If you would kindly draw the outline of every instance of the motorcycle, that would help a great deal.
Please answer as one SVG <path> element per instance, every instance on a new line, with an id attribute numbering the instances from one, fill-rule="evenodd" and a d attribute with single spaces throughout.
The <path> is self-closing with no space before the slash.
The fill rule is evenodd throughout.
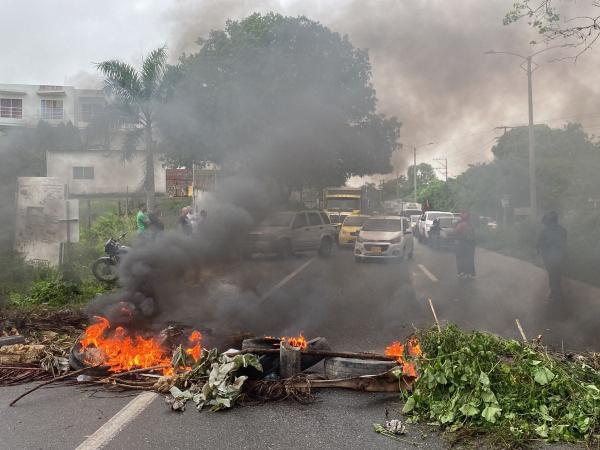
<path id="1" fill-rule="evenodd" d="M 129 247 L 123 245 L 118 242 L 128 233 L 126 231 L 116 238 L 111 238 L 105 243 L 104 250 L 107 255 L 99 258 L 94 262 L 91 269 L 93 274 L 99 281 L 106 282 L 114 282 L 118 279 L 117 268 L 121 257 L 125 255 L 129 250 Z"/>

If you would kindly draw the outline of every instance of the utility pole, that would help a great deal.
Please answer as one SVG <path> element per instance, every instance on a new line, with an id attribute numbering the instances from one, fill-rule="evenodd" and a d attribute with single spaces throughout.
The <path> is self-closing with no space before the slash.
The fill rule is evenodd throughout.
<path id="1" fill-rule="evenodd" d="M 448 162 L 447 158 L 434 158 L 434 161 L 439 161 L 441 165 L 441 167 L 435 167 L 435 170 L 441 171 L 444 175 L 445 182 L 447 183 L 448 179 Z"/>
<path id="2" fill-rule="evenodd" d="M 416 156 L 417 152 L 417 148 L 419 148 L 432 145 L 435 143 L 433 142 L 429 142 L 429 143 L 417 146 L 418 145 L 413 145 L 413 152 L 414 162 L 413 167 L 414 189 L 414 201 L 416 204 L 417 200 L 417 161 Z"/>
<path id="3" fill-rule="evenodd" d="M 414 201 L 416 204 L 417 200 L 417 164 L 416 155 L 417 147 L 415 146 L 413 147 L 414 159 L 413 171 L 414 185 Z"/>
<path id="4" fill-rule="evenodd" d="M 533 118 L 532 82 L 532 57 L 530 54 L 527 58 L 528 95 L 528 104 L 529 118 L 528 131 L 529 153 L 529 180 L 530 202 L 530 213 L 532 221 L 535 221 L 537 217 L 537 204 L 535 162 L 535 138 Z"/>
<path id="5" fill-rule="evenodd" d="M 535 173 L 535 140 L 533 116 L 532 83 L 532 74 L 539 66 L 533 61 L 533 57 L 547 51 L 558 48 L 571 47 L 571 44 L 563 44 L 554 46 L 546 47 L 538 51 L 525 56 L 511 52 L 497 51 L 490 50 L 484 54 L 504 54 L 518 57 L 523 61 L 520 67 L 526 71 L 528 80 L 528 109 L 529 123 L 528 127 L 529 155 L 529 182 L 530 204 L 530 218 L 534 223 L 537 218 L 536 174 Z M 532 68 L 532 64 L 537 67 Z"/>

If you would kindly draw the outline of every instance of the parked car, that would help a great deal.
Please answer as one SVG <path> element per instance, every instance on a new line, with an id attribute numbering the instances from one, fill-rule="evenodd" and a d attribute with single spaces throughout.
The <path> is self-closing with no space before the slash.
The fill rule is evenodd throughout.
<path id="1" fill-rule="evenodd" d="M 354 250 L 354 254 L 356 262 L 361 262 L 366 259 L 389 258 L 400 260 L 405 257 L 412 258 L 414 249 L 414 242 L 410 222 L 406 217 L 392 216 L 381 216 L 377 217 L 372 217 L 365 221 L 357 237 Z"/>
<path id="2" fill-rule="evenodd" d="M 490 217 L 484 216 L 480 216 L 479 219 L 479 225 L 481 226 L 485 226 L 490 229 L 495 230 L 497 229 L 497 222 L 495 221 Z"/>
<path id="3" fill-rule="evenodd" d="M 350 215 L 345 218 L 341 226 L 338 239 L 339 246 L 354 245 L 359 232 L 362 226 L 369 216 L 365 215 Z"/>
<path id="4" fill-rule="evenodd" d="M 454 229 L 459 220 L 458 218 L 452 217 L 442 217 L 434 219 L 434 223 L 430 229 L 430 236 L 428 242 L 433 248 L 448 248 L 453 246 L 455 241 L 454 233 Z M 433 230 L 436 221 L 438 221 L 438 231 L 434 233 Z"/>
<path id="5" fill-rule="evenodd" d="M 287 258 L 295 252 L 317 250 L 320 256 L 325 257 L 329 255 L 336 238 L 335 227 L 331 224 L 327 215 L 320 211 L 309 210 L 305 211 L 286 211 L 273 213 L 265 218 L 258 227 L 249 233 L 249 239 L 243 255 L 248 257 L 255 253 L 276 253 L 282 258 Z"/>
<path id="6" fill-rule="evenodd" d="M 438 211 L 427 211 L 421 215 L 419 222 L 418 229 L 418 236 L 420 242 L 426 241 L 429 237 L 429 230 L 432 224 L 434 219 L 439 218 L 446 217 L 453 218 L 454 214 L 450 212 Z"/>

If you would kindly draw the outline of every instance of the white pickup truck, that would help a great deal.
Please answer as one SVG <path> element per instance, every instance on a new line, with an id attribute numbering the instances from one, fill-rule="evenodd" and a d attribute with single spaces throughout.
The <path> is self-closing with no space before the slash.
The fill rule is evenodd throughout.
<path id="1" fill-rule="evenodd" d="M 418 231 L 419 241 L 422 242 L 426 241 L 429 237 L 429 231 L 434 219 L 444 217 L 454 218 L 454 214 L 450 212 L 438 211 L 427 211 L 421 215 L 420 219 L 418 223 Z"/>

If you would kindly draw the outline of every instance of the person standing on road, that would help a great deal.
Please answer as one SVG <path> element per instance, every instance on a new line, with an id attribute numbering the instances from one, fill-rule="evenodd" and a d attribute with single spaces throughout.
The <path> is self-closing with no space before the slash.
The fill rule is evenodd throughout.
<path id="1" fill-rule="evenodd" d="M 542 223 L 544 227 L 538 239 L 537 246 L 537 251 L 542 257 L 547 271 L 550 290 L 550 300 L 556 302 L 560 302 L 563 296 L 562 287 L 562 274 L 564 262 L 566 258 L 566 249 L 567 231 L 558 223 L 558 215 L 554 210 L 544 215 L 542 219 Z"/>
<path id="2" fill-rule="evenodd" d="M 458 275 L 459 278 L 475 278 L 475 273 L 474 257 L 475 249 L 475 236 L 474 229 L 470 220 L 470 213 L 466 212 L 462 212 L 460 221 L 456 225 L 454 231 L 454 236 L 456 240 L 456 260 Z"/>
<path id="3" fill-rule="evenodd" d="M 440 245 L 441 225 L 440 218 L 437 218 L 433 220 L 433 221 L 429 231 L 429 238 L 431 242 L 432 247 L 436 249 L 440 249 Z"/>
<path id="4" fill-rule="evenodd" d="M 147 214 L 146 215 L 147 210 L 146 206 L 142 204 L 139 208 L 138 212 L 136 216 L 136 222 L 138 235 L 143 236 L 146 232 L 149 225 L 149 220 Z"/>

